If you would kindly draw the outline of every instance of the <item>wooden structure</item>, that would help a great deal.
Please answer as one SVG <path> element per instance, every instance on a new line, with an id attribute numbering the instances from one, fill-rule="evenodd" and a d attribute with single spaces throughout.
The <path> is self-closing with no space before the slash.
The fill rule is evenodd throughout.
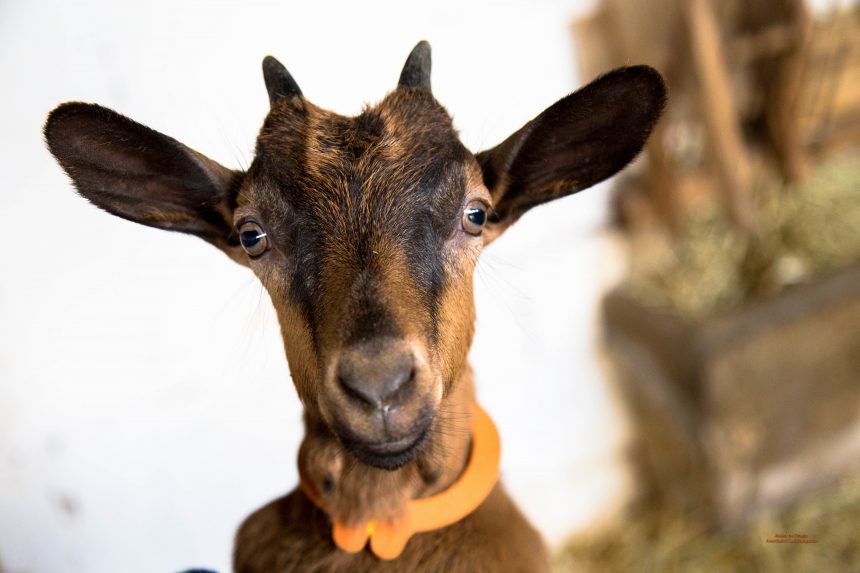
<path id="1" fill-rule="evenodd" d="M 614 291 L 604 301 L 606 341 L 637 430 L 636 463 L 645 497 L 678 512 L 692 512 L 714 527 L 735 527 L 762 510 L 788 504 L 802 495 L 860 469 L 860 386 L 857 382 L 860 357 L 860 266 L 856 265 L 840 273 L 721 316 L 689 321 L 648 307 L 621 291 Z"/>
<path id="2" fill-rule="evenodd" d="M 720 1 L 712 0 L 604 0 L 594 14 L 573 24 L 583 75 L 590 77 L 615 66 L 645 62 L 662 71 L 670 87 L 670 105 L 647 150 L 647 170 L 641 182 L 627 191 L 644 188 L 649 208 L 671 229 L 679 228 L 689 196 L 714 191 L 722 197 L 729 216 L 740 230 L 749 231 L 755 227 L 754 202 L 751 195 L 756 170 L 763 164 L 791 183 L 803 178 L 812 152 L 824 150 L 836 139 L 860 141 L 860 26 L 860 9 L 854 19 L 812 19 L 803 0 Z M 638 221 L 637 199 L 628 195 L 619 201 L 620 218 L 635 225 Z"/>
<path id="3" fill-rule="evenodd" d="M 790 502 L 814 488 L 860 468 L 860 384 L 860 337 L 860 264 L 840 272 L 713 316 L 687 319 L 670 309 L 658 310 L 620 287 L 604 299 L 604 333 L 636 430 L 636 456 L 647 495 L 663 507 L 698 513 L 716 527 L 738 525 L 759 510 Z M 835 148 L 860 145 L 860 11 L 813 18 L 802 0 L 651 0 L 603 0 L 596 14 L 574 24 L 583 75 L 592 76 L 621 64 L 648 63 L 663 72 L 671 91 L 667 112 L 650 141 L 638 175 L 622 183 L 617 207 L 622 220 L 635 228 L 653 220 L 676 231 L 683 225 L 684 215 L 703 196 L 715 194 L 722 198 L 727 213 L 753 252 L 764 228 L 764 210 L 757 229 L 754 190 L 758 176 L 765 170 L 791 183 L 803 178 L 810 164 Z"/>

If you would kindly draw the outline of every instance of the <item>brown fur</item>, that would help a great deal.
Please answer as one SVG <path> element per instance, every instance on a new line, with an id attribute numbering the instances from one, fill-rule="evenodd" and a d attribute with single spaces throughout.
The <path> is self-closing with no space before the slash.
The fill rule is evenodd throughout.
<path id="1" fill-rule="evenodd" d="M 408 500 L 438 494 L 458 479 L 468 459 L 474 385 L 467 357 L 474 330 L 473 273 L 480 251 L 530 207 L 578 191 L 615 173 L 638 153 L 662 109 L 665 92 L 658 74 L 643 67 L 618 70 L 561 100 L 494 149 L 473 155 L 461 144 L 445 109 L 433 98 L 429 84 L 429 45 L 421 42 L 407 60 L 398 89 L 354 118 L 322 110 L 306 100 L 287 70 L 272 57 L 263 62 L 272 107 L 258 138 L 255 159 L 246 173 L 229 170 L 173 140 L 98 105 L 71 103 L 51 112 L 45 130 L 47 143 L 82 195 L 116 215 L 151 226 L 199 235 L 254 271 L 268 291 L 278 315 L 292 378 L 305 410 L 306 473 L 331 513 L 349 523 L 399 519 Z M 367 550 L 351 556 L 333 546 L 330 519 L 297 490 L 248 516 L 236 537 L 234 567 L 240 573 L 432 571 L 549 571 L 544 544 L 499 485 L 472 515 L 449 527 L 414 536 L 396 561 L 380 561 Z M 268 250 L 250 257 L 240 245 L 239 234 L 249 220 L 264 230 Z M 482 235 L 465 222 L 467 207 L 484 204 L 489 211 Z M 377 449 L 408 442 L 403 452 Z"/>
<path id="2" fill-rule="evenodd" d="M 298 490 L 263 507 L 246 520 L 238 532 L 235 555 L 236 573 L 301 571 L 311 573 L 399 573 L 420 571 L 454 573 L 528 573 L 549 571 L 545 550 L 539 535 L 526 521 L 499 483 L 481 508 L 457 524 L 413 538 L 401 556 L 391 561 L 380 561 L 367 552 L 351 555 L 335 549 L 328 540 L 329 526 L 327 516 L 310 503 Z"/>

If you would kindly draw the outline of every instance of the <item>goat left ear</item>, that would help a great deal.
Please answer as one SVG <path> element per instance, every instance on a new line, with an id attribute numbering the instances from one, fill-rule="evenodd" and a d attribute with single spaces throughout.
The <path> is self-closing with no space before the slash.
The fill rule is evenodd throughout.
<path id="1" fill-rule="evenodd" d="M 43 130 L 49 149 L 72 180 L 80 194 L 97 206 L 115 215 L 144 225 L 196 235 L 218 247 L 239 262 L 246 260 L 232 232 L 233 206 L 244 173 L 230 170 L 164 134 L 157 132 L 111 110 L 94 104 L 73 102 L 63 104 L 51 112 Z"/>
<path id="2" fill-rule="evenodd" d="M 495 204 L 484 234 L 488 243 L 532 207 L 585 189 L 611 176 L 627 165 L 641 150 L 665 105 L 666 89 L 660 74 L 646 65 L 618 69 L 600 77 L 588 85 L 558 101 L 496 147 L 476 155 L 485 182 Z"/>

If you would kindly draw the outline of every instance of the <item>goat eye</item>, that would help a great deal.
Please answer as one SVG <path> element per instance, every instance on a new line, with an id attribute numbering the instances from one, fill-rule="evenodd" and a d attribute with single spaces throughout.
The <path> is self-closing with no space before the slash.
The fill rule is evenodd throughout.
<path id="1" fill-rule="evenodd" d="M 250 257 L 258 257 L 267 251 L 269 247 L 269 242 L 267 234 L 256 221 L 245 221 L 239 228 L 239 237 L 240 243 L 243 248 Z"/>
<path id="2" fill-rule="evenodd" d="M 481 203 L 476 201 L 472 201 L 465 207 L 463 214 L 462 224 L 464 231 L 472 235 L 480 235 L 486 220 L 486 207 Z"/>

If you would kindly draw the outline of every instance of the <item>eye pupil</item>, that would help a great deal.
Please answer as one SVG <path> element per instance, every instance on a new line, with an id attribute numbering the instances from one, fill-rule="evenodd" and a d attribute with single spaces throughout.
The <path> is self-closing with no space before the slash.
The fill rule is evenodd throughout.
<path id="1" fill-rule="evenodd" d="M 467 211 L 467 216 L 470 222 L 476 225 L 481 226 L 485 223 L 486 217 L 485 211 L 479 208 L 468 208 Z"/>
<path id="2" fill-rule="evenodd" d="M 260 236 L 257 231 L 253 230 L 242 232 L 240 238 L 242 245 L 246 248 L 251 248 L 257 245 L 260 241 Z"/>

